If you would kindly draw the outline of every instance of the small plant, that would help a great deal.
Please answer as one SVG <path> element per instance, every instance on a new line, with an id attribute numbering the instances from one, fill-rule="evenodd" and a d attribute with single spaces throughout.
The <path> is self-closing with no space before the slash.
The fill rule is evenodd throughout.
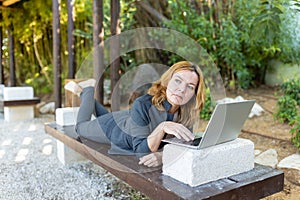
<path id="1" fill-rule="evenodd" d="M 297 116 L 293 127 L 290 131 L 290 132 L 292 135 L 292 136 L 291 140 L 295 147 L 296 146 L 300 151 L 300 116 Z"/>
<path id="2" fill-rule="evenodd" d="M 298 106 L 299 104 L 300 106 L 300 79 L 292 79 L 288 81 L 287 81 L 283 83 L 282 83 L 281 87 L 281 91 L 283 91 L 285 95 L 287 95 L 291 97 L 292 99 L 296 100 Z"/>
<path id="3" fill-rule="evenodd" d="M 279 98 L 277 104 L 279 108 L 277 112 L 276 112 L 274 116 L 278 120 L 282 123 L 288 123 L 291 125 L 294 123 L 297 116 L 298 115 L 297 110 L 297 106 L 300 105 L 300 79 L 291 79 L 281 84 L 280 88 L 284 95 Z"/>
<path id="4" fill-rule="evenodd" d="M 285 96 L 281 96 L 278 100 L 277 105 L 279 108 L 277 112 L 275 114 L 275 118 L 281 122 L 282 123 L 286 123 L 293 124 L 297 115 L 297 103 L 292 97 L 288 95 L 283 95 Z"/>
<path id="5" fill-rule="evenodd" d="M 209 120 L 211 116 L 214 109 L 214 104 L 211 100 L 210 92 L 208 88 L 206 91 L 206 97 L 204 106 L 200 113 L 200 118 L 205 120 Z"/>
<path id="6" fill-rule="evenodd" d="M 288 123 L 289 125 L 293 125 L 291 129 L 290 128 L 290 132 L 292 135 L 291 141 L 300 151 L 300 116 L 298 112 L 298 105 L 300 105 L 300 79 L 291 79 L 291 80 L 284 82 L 281 86 L 281 91 L 285 94 L 279 98 L 277 104 L 279 108 L 277 112 L 276 114 L 275 112 L 275 118 L 279 120 L 282 123 Z"/>

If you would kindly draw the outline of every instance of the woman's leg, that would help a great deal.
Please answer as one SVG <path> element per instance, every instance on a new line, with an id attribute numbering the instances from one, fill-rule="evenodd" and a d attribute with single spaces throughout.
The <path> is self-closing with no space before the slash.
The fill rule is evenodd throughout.
<path id="1" fill-rule="evenodd" d="M 86 87 L 88 88 L 84 88 L 81 93 L 80 96 L 81 101 L 80 106 L 77 117 L 77 124 L 82 123 L 80 122 L 90 121 L 91 119 L 91 117 L 94 112 L 95 106 L 94 91 L 94 87 Z"/>
<path id="2" fill-rule="evenodd" d="M 80 96 L 82 104 L 81 106 L 80 104 L 80 108 L 82 107 L 81 111 L 80 112 L 80 118 L 77 118 L 77 122 L 87 121 L 91 119 L 91 113 L 98 117 L 108 113 L 109 112 L 101 103 L 97 102 L 94 98 L 94 88 L 92 89 L 87 89 L 87 91 L 82 92 Z M 88 87 L 91 88 L 93 87 Z"/>
<path id="3" fill-rule="evenodd" d="M 81 102 L 77 118 L 76 130 L 79 135 L 88 139 L 93 140 L 100 143 L 106 143 L 110 144 L 110 142 L 103 131 L 98 122 L 98 120 L 91 120 L 91 117 L 95 110 L 94 88 L 95 87 L 88 87 L 83 89 L 80 96 L 81 100 Z M 101 112 L 104 113 L 103 109 Z M 107 114 L 107 109 L 106 112 Z"/>
<path id="4" fill-rule="evenodd" d="M 109 113 L 109 112 L 102 104 L 95 100 L 95 113 L 96 117 L 98 117 L 103 115 Z"/>

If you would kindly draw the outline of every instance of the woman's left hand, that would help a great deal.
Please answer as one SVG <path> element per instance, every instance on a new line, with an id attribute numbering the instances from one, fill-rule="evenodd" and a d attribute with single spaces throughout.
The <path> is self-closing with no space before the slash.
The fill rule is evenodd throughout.
<path id="1" fill-rule="evenodd" d="M 155 152 L 150 154 L 149 154 L 140 158 L 139 164 L 142 165 L 142 164 L 148 167 L 156 167 L 161 165 L 162 163 L 162 152 Z"/>

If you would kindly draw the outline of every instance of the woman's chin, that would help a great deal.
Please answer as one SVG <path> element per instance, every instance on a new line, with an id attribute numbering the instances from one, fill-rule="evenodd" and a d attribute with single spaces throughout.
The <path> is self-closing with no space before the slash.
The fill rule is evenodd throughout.
<path id="1" fill-rule="evenodd" d="M 181 105 L 181 101 L 180 101 L 176 99 L 172 99 L 170 102 L 173 106 L 177 106 Z"/>

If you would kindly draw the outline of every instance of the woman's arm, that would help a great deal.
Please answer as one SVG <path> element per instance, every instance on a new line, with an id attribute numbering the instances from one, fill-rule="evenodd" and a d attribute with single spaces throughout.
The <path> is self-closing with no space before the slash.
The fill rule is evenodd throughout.
<path id="1" fill-rule="evenodd" d="M 174 122 L 170 121 L 166 121 L 161 123 L 154 129 L 154 130 L 147 138 L 147 140 L 148 146 L 151 151 L 152 152 L 156 152 L 158 149 L 162 139 L 163 139 L 165 133 L 173 135 L 179 139 L 183 139 L 187 141 L 193 140 L 194 138 L 194 136 L 192 132 L 184 126 L 181 124 Z"/>

